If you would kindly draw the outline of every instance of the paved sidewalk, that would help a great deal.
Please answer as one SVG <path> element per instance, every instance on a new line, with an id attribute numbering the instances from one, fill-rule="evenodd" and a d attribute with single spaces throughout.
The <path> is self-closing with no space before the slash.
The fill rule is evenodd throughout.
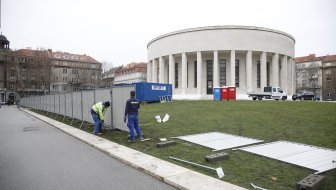
<path id="1" fill-rule="evenodd" d="M 47 123 L 92 146 L 114 158 L 115 158 L 135 168 L 159 179 L 168 184 L 180 189 L 201 190 L 244 190 L 244 188 L 234 185 L 212 177 L 196 172 L 168 162 L 129 148 L 118 144 L 97 136 L 93 135 L 81 130 L 33 112 L 26 109 L 21 109 L 24 111 Z"/>
<path id="2" fill-rule="evenodd" d="M 22 111 L 20 111 L 14 106 L 3 106 L 0 110 L 0 190 L 96 190 L 162 190 L 174 190 L 175 188 L 153 177 L 131 167 L 85 143 L 42 121 Z"/>

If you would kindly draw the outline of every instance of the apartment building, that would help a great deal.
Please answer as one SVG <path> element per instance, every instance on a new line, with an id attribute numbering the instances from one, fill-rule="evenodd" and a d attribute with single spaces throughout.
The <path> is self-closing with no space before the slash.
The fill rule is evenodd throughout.
<path id="1" fill-rule="evenodd" d="M 297 92 L 304 91 L 309 91 L 314 92 L 316 98 L 329 101 L 331 100 L 334 101 L 336 100 L 336 55 L 329 55 L 317 57 L 314 53 L 307 56 L 300 57 L 294 58 L 295 66 L 295 72 L 296 88 Z"/>

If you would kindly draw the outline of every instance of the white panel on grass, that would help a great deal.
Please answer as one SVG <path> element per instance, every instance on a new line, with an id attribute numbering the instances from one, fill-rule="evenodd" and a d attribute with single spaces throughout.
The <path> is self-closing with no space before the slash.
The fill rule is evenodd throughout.
<path id="1" fill-rule="evenodd" d="M 193 135 L 184 136 L 176 137 L 176 138 L 191 142 L 197 144 L 207 147 L 208 147 L 216 151 L 221 150 L 238 147 L 242 146 L 256 143 L 263 142 L 262 140 L 255 139 L 244 137 L 233 135 L 217 132 L 211 132 L 209 133 L 205 133 Z"/>
<path id="2" fill-rule="evenodd" d="M 256 154 L 271 158 L 289 163 L 307 168 L 321 172 L 327 171 L 336 168 L 336 162 L 332 162 L 336 160 L 336 150 L 329 149 L 308 145 L 296 143 L 285 141 L 276 141 L 276 142 L 240 148 L 238 149 L 245 151 Z"/>

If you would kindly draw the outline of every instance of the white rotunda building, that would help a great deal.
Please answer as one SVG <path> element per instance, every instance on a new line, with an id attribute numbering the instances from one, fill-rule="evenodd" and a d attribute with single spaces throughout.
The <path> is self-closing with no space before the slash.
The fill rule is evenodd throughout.
<path id="1" fill-rule="evenodd" d="M 295 91 L 293 58 L 295 53 L 295 40 L 293 36 L 281 31 L 266 28 L 247 26 L 210 26 L 208 27 L 203 27 L 180 30 L 159 36 L 150 41 L 147 46 L 148 51 L 147 82 L 170 83 L 173 87 L 173 95 L 175 99 L 213 99 L 213 87 L 234 86 L 237 88 L 237 98 L 247 97 L 247 93 L 252 92 L 261 92 L 265 86 L 279 86 L 291 96 Z"/>

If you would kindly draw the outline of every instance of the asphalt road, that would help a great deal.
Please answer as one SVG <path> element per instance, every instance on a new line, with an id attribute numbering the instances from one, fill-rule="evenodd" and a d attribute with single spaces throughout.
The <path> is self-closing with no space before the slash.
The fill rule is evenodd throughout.
<path id="1" fill-rule="evenodd" d="M 155 189 L 166 190 L 174 188 L 148 175 L 134 169 L 117 160 L 74 138 L 43 122 L 23 112 L 18 110 L 13 106 L 2 106 L 0 109 L 0 190 L 87 190 L 102 190 L 106 189 L 111 190 L 148 190 Z"/>

